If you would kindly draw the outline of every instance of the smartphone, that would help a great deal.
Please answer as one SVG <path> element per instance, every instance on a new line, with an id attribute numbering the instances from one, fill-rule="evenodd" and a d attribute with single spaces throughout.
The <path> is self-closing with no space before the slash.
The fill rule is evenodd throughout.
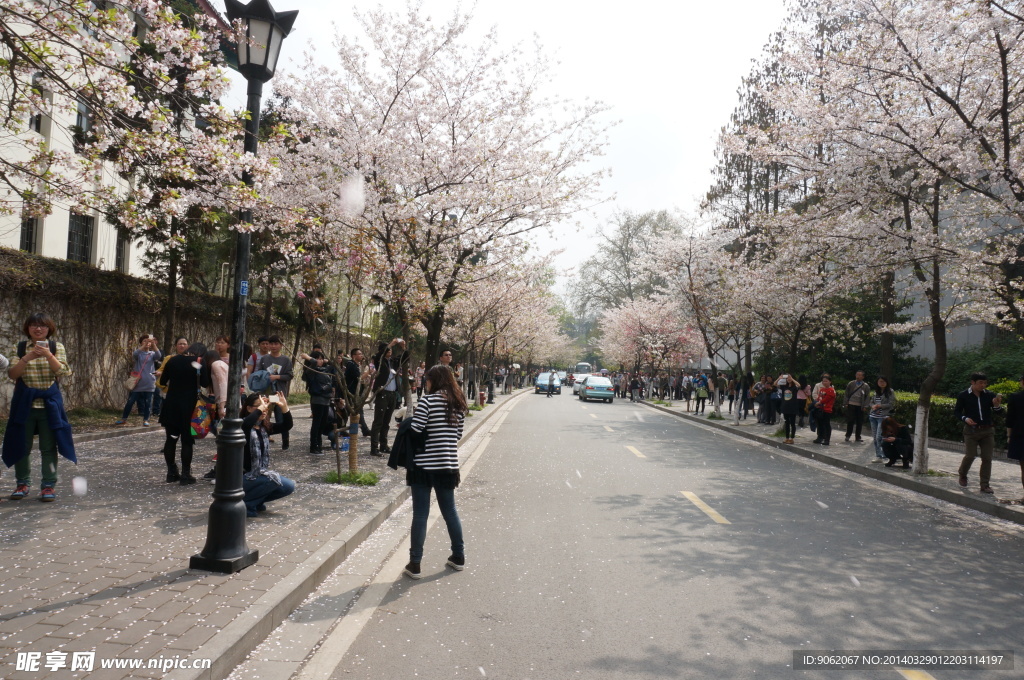
<path id="1" fill-rule="evenodd" d="M 272 395 L 268 398 L 268 402 L 272 404 L 279 404 L 280 402 L 280 398 L 279 396 L 275 394 L 276 395 Z"/>
<path id="2" fill-rule="evenodd" d="M 35 342 L 36 346 L 43 347 L 48 347 L 50 343 L 46 340 L 40 340 Z"/>

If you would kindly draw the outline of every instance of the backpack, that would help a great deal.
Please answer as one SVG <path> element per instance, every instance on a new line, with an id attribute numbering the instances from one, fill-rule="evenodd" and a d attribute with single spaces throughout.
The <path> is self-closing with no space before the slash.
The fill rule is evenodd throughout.
<path id="1" fill-rule="evenodd" d="M 17 354 L 18 358 L 23 358 L 27 352 L 27 340 L 22 340 L 17 347 Z M 52 354 L 56 355 L 57 349 L 57 345 L 55 340 L 49 338 L 49 349 Z"/>
<path id="2" fill-rule="evenodd" d="M 271 386 L 270 373 L 265 370 L 256 370 L 249 376 L 249 387 L 250 391 L 259 393 L 265 391 Z"/>

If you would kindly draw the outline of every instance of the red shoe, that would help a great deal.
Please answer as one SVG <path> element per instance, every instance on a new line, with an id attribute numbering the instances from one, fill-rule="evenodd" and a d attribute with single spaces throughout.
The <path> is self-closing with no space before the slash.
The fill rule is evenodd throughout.
<path id="1" fill-rule="evenodd" d="M 51 502 L 55 501 L 55 495 L 53 487 L 44 487 L 41 491 L 39 499 L 43 502 Z"/>
<path id="2" fill-rule="evenodd" d="M 29 492 L 29 487 L 25 484 L 18 484 L 14 492 L 10 495 L 9 500 L 20 500 L 27 496 Z"/>

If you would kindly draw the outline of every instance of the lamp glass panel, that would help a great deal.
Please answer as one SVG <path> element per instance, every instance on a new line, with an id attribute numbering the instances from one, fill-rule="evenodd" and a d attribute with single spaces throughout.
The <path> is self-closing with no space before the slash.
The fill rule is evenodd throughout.
<path id="1" fill-rule="evenodd" d="M 278 59 L 283 38 L 283 32 L 277 26 L 273 26 L 268 52 L 267 69 L 271 75 L 275 72 Z"/>
<path id="2" fill-rule="evenodd" d="M 272 25 L 270 22 L 253 19 L 249 19 L 249 35 L 251 42 L 247 49 L 248 56 L 247 63 L 256 66 L 266 66 L 267 48 L 269 44 L 272 31 Z"/>

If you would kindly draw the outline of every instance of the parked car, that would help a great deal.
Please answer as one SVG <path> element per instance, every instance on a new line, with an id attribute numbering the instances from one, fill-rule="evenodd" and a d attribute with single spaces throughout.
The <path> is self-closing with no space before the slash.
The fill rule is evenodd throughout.
<path id="1" fill-rule="evenodd" d="M 592 399 L 601 399 L 612 404 L 614 397 L 614 389 L 611 380 L 605 377 L 593 374 L 586 377 L 579 385 L 579 399 L 585 401 Z"/>
<path id="2" fill-rule="evenodd" d="M 574 395 L 579 393 L 580 386 L 583 380 L 591 374 L 575 374 L 575 380 L 572 386 L 572 392 Z"/>
<path id="3" fill-rule="evenodd" d="M 538 373 L 535 383 L 535 394 L 547 393 L 549 389 L 549 372 Z M 561 381 L 558 377 L 556 372 L 553 387 L 554 394 L 561 394 Z"/>

